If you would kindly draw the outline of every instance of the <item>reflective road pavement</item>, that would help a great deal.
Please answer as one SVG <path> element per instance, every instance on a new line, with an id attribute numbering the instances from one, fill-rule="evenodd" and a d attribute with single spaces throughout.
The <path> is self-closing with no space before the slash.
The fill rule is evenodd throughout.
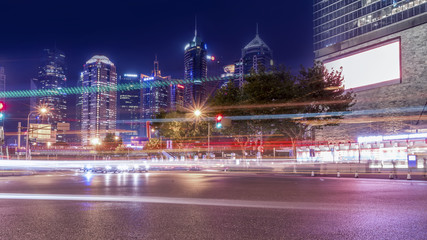
<path id="1" fill-rule="evenodd" d="M 56 173 L 17 177 L 0 177 L 0 239 L 427 239 L 427 182 L 419 181 L 393 180 L 286 177 L 276 174 L 234 173 L 202 173 L 198 172 L 180 173 L 173 172 L 167 173 L 152 172 L 148 173 L 108 174 Z"/>

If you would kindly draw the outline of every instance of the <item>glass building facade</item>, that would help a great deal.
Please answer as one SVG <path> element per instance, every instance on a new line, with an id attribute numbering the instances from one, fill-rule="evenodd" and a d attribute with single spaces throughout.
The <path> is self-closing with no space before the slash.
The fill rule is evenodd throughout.
<path id="1" fill-rule="evenodd" d="M 138 136 L 138 132 L 140 128 L 139 118 L 141 113 L 140 109 L 141 95 L 141 90 L 136 88 L 132 88 L 134 85 L 139 87 L 140 83 L 140 76 L 137 74 L 125 74 L 118 77 L 118 84 L 130 85 L 130 89 L 122 89 L 118 91 L 117 117 L 119 121 L 118 120 L 117 128 L 121 131 L 120 135 L 125 143 L 129 143 L 132 136 Z"/>
<path id="2" fill-rule="evenodd" d="M 260 38 L 257 30 L 255 38 L 245 46 L 242 50 L 243 75 L 250 74 L 252 70 L 256 73 L 263 68 L 266 70 L 270 69 L 273 64 L 273 55 L 271 50 L 264 41 Z"/>
<path id="3" fill-rule="evenodd" d="M 0 92 L 2 92 L 6 91 L 6 76 L 4 67 L 0 66 Z"/>
<path id="4" fill-rule="evenodd" d="M 190 107 L 196 105 L 197 107 L 201 105 L 205 101 L 206 95 L 206 90 L 202 80 L 207 79 L 207 47 L 205 43 L 197 36 L 197 31 L 195 31 L 195 35 L 192 41 L 188 43 L 185 47 L 184 60 L 184 79 L 189 81 L 190 83 L 185 85 L 185 106 Z"/>
<path id="5" fill-rule="evenodd" d="M 352 38 L 358 36 L 368 33 L 424 13 L 427 11 L 427 0 L 314 0 L 313 11 L 314 9 L 314 51 L 318 50 Z"/>
<path id="6" fill-rule="evenodd" d="M 40 64 L 38 71 L 37 77 L 33 79 L 34 88 L 40 90 L 49 90 L 54 91 L 66 87 L 67 78 L 66 75 L 65 54 L 61 51 L 57 49 L 44 49 Z M 32 102 L 32 108 L 34 109 L 41 105 L 48 108 L 52 114 L 49 117 L 49 122 L 53 127 L 55 129 L 58 123 L 63 122 L 67 120 L 67 95 L 55 95 L 53 96 L 48 96 L 36 97 Z M 59 142 L 65 142 L 65 135 L 59 133 L 56 140 Z"/>
<path id="7" fill-rule="evenodd" d="M 91 140 L 97 138 L 102 141 L 109 132 L 115 134 L 116 130 L 116 121 L 117 111 L 116 107 L 117 89 L 117 77 L 115 65 L 105 56 L 96 55 L 89 60 L 88 60 L 84 66 L 82 87 L 85 88 L 98 89 L 94 92 L 90 91 L 83 92 L 82 97 L 81 132 L 83 146 L 89 144 Z M 110 89 L 110 91 L 106 91 L 102 89 Z"/>

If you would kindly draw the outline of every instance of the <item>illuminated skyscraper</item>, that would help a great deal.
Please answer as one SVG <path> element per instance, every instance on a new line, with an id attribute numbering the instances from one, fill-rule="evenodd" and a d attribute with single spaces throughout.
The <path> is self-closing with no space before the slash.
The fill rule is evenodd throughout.
<path id="1" fill-rule="evenodd" d="M 163 111 L 168 111 L 170 106 L 169 101 L 169 91 L 170 87 L 168 81 L 172 78 L 169 76 L 162 76 L 159 67 L 159 63 L 156 56 L 154 63 L 154 69 L 151 76 L 147 76 L 142 79 L 146 87 L 142 88 L 142 118 L 147 119 L 155 118 L 157 114 Z"/>
<path id="2" fill-rule="evenodd" d="M 243 84 L 245 75 L 251 74 L 251 72 L 257 73 L 261 70 L 267 71 L 270 70 L 274 63 L 273 60 L 273 55 L 272 51 L 269 47 L 260 37 L 258 31 L 258 24 L 256 27 L 256 34 L 255 38 L 246 45 L 242 50 L 242 56 L 239 60 L 234 63 L 233 75 L 228 77 L 236 84 L 234 85 L 241 87 Z"/>
<path id="3" fill-rule="evenodd" d="M 245 46 L 242 50 L 242 54 L 243 68 L 244 74 L 249 74 L 252 70 L 257 73 L 262 68 L 266 70 L 270 69 L 273 64 L 273 55 L 271 50 L 263 40 L 259 36 L 258 29 L 258 25 L 257 25 L 255 38 Z"/>
<path id="4" fill-rule="evenodd" d="M 0 92 L 2 92 L 6 91 L 6 76 L 4 67 L 0 66 Z"/>
<path id="5" fill-rule="evenodd" d="M 170 100 L 169 98 L 170 104 L 170 111 L 183 111 L 185 99 L 185 85 L 181 84 L 172 84 L 170 87 L 170 96 L 169 94 Z"/>
<path id="6" fill-rule="evenodd" d="M 314 20 L 314 47 L 317 56 L 324 54 L 326 48 L 353 38 L 372 32 L 377 32 L 378 35 L 385 35 L 393 31 L 397 31 L 403 27 L 394 29 L 386 27 L 399 23 L 406 22 L 404 29 L 424 22 L 419 16 L 425 15 L 427 11 L 427 0 L 364 0 L 336 1 L 314 0 L 313 12 Z M 407 20 L 412 18 L 414 20 L 412 24 L 408 24 Z M 335 48 L 329 48 L 329 50 L 335 49 L 339 46 L 335 46 Z"/>
<path id="7" fill-rule="evenodd" d="M 125 143 L 129 143 L 132 136 L 138 136 L 138 134 L 140 127 L 139 119 L 141 114 L 140 106 L 141 100 L 141 90 L 137 87 L 141 85 L 140 84 L 141 79 L 138 74 L 124 74 L 119 76 L 118 83 L 122 86 L 128 86 L 128 88 L 121 88 L 118 92 L 118 96 L 117 117 L 118 121 L 117 128 L 124 131 L 119 133 Z"/>
<path id="8" fill-rule="evenodd" d="M 185 107 L 193 106 L 197 106 L 201 105 L 205 101 L 206 95 L 206 91 L 204 83 L 207 77 L 207 46 L 201 39 L 197 34 L 197 26 L 195 29 L 195 35 L 192 41 L 191 41 L 185 46 L 184 61 L 184 79 L 189 81 L 190 83 L 185 85 Z"/>
<path id="9" fill-rule="evenodd" d="M 82 116 L 81 125 L 82 143 L 85 145 L 90 144 L 91 140 L 96 138 L 103 140 L 108 132 L 115 134 L 116 130 L 116 115 L 117 77 L 115 65 L 105 56 L 96 55 L 88 60 L 84 66 L 83 79 L 82 88 L 89 88 L 96 91 L 84 91 L 82 95 Z"/>
<path id="10" fill-rule="evenodd" d="M 54 49 L 44 49 L 42 57 L 41 64 L 38 69 L 38 73 L 36 78 L 32 79 L 35 88 L 39 90 L 47 90 L 54 91 L 66 87 L 67 78 L 66 75 L 65 54 L 56 48 Z M 50 95 L 33 98 L 33 108 L 42 105 L 50 109 L 52 114 L 49 117 L 50 122 L 55 130 L 58 123 L 65 122 L 67 119 L 67 102 L 66 95 Z M 56 141 L 61 142 L 65 141 L 65 135 L 59 134 Z"/>

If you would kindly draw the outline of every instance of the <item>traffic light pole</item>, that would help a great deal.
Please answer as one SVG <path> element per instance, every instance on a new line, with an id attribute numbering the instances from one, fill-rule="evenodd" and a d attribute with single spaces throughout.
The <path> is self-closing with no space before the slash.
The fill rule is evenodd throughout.
<path id="1" fill-rule="evenodd" d="M 208 149 L 207 154 L 208 152 L 208 158 L 210 158 L 210 130 L 211 132 L 210 127 L 210 123 L 208 120 Z"/>
<path id="2" fill-rule="evenodd" d="M 35 112 L 33 111 L 29 113 L 27 119 L 27 130 L 26 145 L 26 160 L 30 160 L 28 159 L 29 155 L 29 151 L 28 147 L 29 147 L 30 128 L 29 123 L 30 125 L 30 115 Z"/>

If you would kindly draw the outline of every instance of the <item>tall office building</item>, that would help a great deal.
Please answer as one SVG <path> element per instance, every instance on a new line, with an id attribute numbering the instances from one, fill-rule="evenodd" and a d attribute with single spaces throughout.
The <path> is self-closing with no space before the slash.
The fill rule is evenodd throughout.
<path id="1" fill-rule="evenodd" d="M 54 49 L 44 49 L 43 52 L 41 63 L 38 69 L 38 73 L 36 78 L 32 79 L 33 86 L 31 87 L 40 90 L 47 90 L 54 91 L 66 87 L 67 78 L 66 75 L 65 54 L 56 48 Z M 34 108 L 42 105 L 50 109 L 51 113 L 49 117 L 50 123 L 55 131 L 57 124 L 67 121 L 67 95 L 55 95 L 49 96 L 41 96 L 33 98 L 32 107 Z M 61 142 L 65 141 L 65 135 L 58 133 L 56 141 Z"/>
<path id="2" fill-rule="evenodd" d="M 248 43 L 242 50 L 242 57 L 237 61 L 233 65 L 235 66 L 228 65 L 225 74 L 228 75 L 228 79 L 232 80 L 235 84 L 237 86 L 241 87 L 244 82 L 244 76 L 252 73 L 252 71 L 257 74 L 260 70 L 269 71 L 274 64 L 272 51 L 268 45 L 260 38 L 258 30 L 258 23 L 256 26 L 256 34 L 255 38 Z M 232 69 L 233 71 L 232 76 L 229 71 Z"/>
<path id="3" fill-rule="evenodd" d="M 78 127 L 80 131 L 80 129 L 81 119 L 83 99 L 83 95 L 82 94 L 78 94 L 76 97 L 76 120 L 78 123 Z M 79 78 L 77 82 L 77 87 L 82 88 L 83 86 L 84 72 L 80 72 Z"/>
<path id="4" fill-rule="evenodd" d="M 154 63 L 154 68 L 151 76 L 147 76 L 143 77 L 142 81 L 146 87 L 142 88 L 142 118 L 147 119 L 151 119 L 156 117 L 156 115 L 162 111 L 168 111 L 170 106 L 169 98 L 169 92 L 170 86 L 167 82 L 172 78 L 169 76 L 162 76 L 159 67 L 159 63 L 156 56 Z"/>
<path id="5" fill-rule="evenodd" d="M 2 92 L 6 91 L 6 76 L 4 67 L 0 66 L 0 92 Z"/>
<path id="6" fill-rule="evenodd" d="M 185 101 L 185 85 L 181 84 L 172 84 L 170 85 L 169 98 L 169 103 L 170 105 L 169 110 L 172 111 L 184 111 Z"/>
<path id="7" fill-rule="evenodd" d="M 137 136 L 140 129 L 139 119 L 141 115 L 140 105 L 141 103 L 141 91 L 138 86 L 140 86 L 140 76 L 137 74 L 128 74 L 119 75 L 118 81 L 119 85 L 124 86 L 128 86 L 125 88 L 121 88 L 118 92 L 117 117 L 118 121 L 117 126 L 118 131 L 119 131 L 124 143 L 131 143 L 131 138 Z"/>
<path id="8" fill-rule="evenodd" d="M 258 25 L 257 25 L 255 38 L 251 41 L 242 49 L 242 53 L 243 69 L 244 74 L 249 74 L 252 70 L 256 73 L 263 68 L 266 70 L 270 69 L 273 64 L 273 55 L 272 51 L 268 46 L 259 36 L 258 29 Z"/>
<path id="9" fill-rule="evenodd" d="M 117 81 L 116 66 L 105 56 L 96 55 L 89 59 L 84 66 L 83 79 L 82 88 L 88 88 L 94 91 L 84 91 L 82 95 L 81 133 L 82 137 L 82 143 L 85 145 L 89 145 L 91 140 L 97 138 L 101 140 L 104 139 L 107 133 L 111 133 L 115 134 L 116 130 L 116 114 Z"/>
<path id="10" fill-rule="evenodd" d="M 197 26 L 195 29 L 195 35 L 192 41 L 191 41 L 185 46 L 184 61 L 184 79 L 191 82 L 185 85 L 185 107 L 197 107 L 203 104 L 206 99 L 206 91 L 204 82 L 207 78 L 207 46 L 201 39 L 197 34 Z"/>
<path id="11" fill-rule="evenodd" d="M 344 89 L 356 92 L 356 103 L 351 110 L 372 110 L 377 113 L 370 117 L 379 120 L 360 124 L 342 124 L 339 128 L 329 127 L 315 134 L 318 138 L 331 139 L 341 136 L 346 140 L 354 140 L 359 136 L 390 134 L 417 131 L 427 130 L 426 121 L 418 121 L 410 116 L 421 116 L 426 100 L 425 93 L 427 89 L 426 79 L 427 73 L 426 57 L 427 53 L 427 0 L 314 0 L 314 47 L 316 60 L 323 62 L 327 69 L 339 71 L 342 66 L 342 74 L 344 78 Z"/>

